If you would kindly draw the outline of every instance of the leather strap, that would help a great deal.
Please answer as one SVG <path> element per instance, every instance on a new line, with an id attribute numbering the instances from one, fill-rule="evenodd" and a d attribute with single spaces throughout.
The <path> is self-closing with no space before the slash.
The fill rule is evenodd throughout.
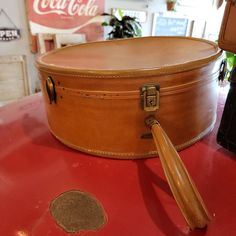
<path id="1" fill-rule="evenodd" d="M 175 199 L 184 217 L 191 229 L 200 228 L 205 228 L 211 219 L 211 218 L 197 189 L 191 178 L 188 173 L 183 163 L 174 147 L 167 135 L 158 122 L 154 117 L 150 117 L 146 120 L 146 124 L 150 127 L 163 169 L 169 185 Z"/>

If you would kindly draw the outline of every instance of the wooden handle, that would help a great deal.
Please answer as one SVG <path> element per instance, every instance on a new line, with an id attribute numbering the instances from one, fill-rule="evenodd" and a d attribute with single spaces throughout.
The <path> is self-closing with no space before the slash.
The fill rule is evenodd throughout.
<path id="1" fill-rule="evenodd" d="M 156 121 L 154 117 L 149 117 L 146 121 L 147 125 L 150 127 L 163 169 L 171 190 L 176 201 L 184 217 L 191 229 L 200 228 L 206 227 L 209 222 L 211 218 L 197 189 L 186 169 L 176 150 L 165 132 L 157 121 Z"/>

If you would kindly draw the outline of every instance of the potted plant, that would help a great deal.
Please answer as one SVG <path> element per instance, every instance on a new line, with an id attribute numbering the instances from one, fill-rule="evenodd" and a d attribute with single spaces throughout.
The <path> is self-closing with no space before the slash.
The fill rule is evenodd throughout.
<path id="1" fill-rule="evenodd" d="M 175 9 L 176 3 L 177 5 L 177 0 L 166 0 L 167 6 L 167 10 L 170 11 L 174 11 Z"/>
<path id="2" fill-rule="evenodd" d="M 118 16 L 112 14 L 104 13 L 102 15 L 109 18 L 108 22 L 106 21 L 102 23 L 102 26 L 108 26 L 112 27 L 112 29 L 109 33 L 109 39 L 126 38 L 138 37 L 142 36 L 142 32 L 141 25 L 136 19 L 136 17 L 132 17 L 124 15 L 120 9 L 118 9 L 117 14 L 118 12 Z"/>
<path id="3" fill-rule="evenodd" d="M 226 74 L 225 78 L 228 79 L 229 79 L 230 73 L 233 68 L 236 64 L 236 54 L 226 51 L 225 54 L 226 52 L 226 59 L 227 65 Z"/>

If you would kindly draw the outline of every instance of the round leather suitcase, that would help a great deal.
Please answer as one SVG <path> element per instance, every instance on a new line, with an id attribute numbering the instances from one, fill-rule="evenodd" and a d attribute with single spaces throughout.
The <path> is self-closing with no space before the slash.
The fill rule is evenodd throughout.
<path id="1" fill-rule="evenodd" d="M 211 217 L 195 185 L 189 175 L 175 148 L 179 150 L 192 144 L 201 138 L 212 129 L 216 118 L 217 84 L 221 60 L 221 52 L 216 44 L 202 39 L 179 37 L 147 37 L 131 39 L 89 43 L 63 48 L 41 56 L 38 60 L 38 66 L 42 88 L 50 129 L 54 136 L 68 146 L 91 154 L 115 158 L 141 158 L 159 155 L 162 166 L 171 190 L 182 213 L 191 228 L 204 228 L 209 222 Z"/>
<path id="2" fill-rule="evenodd" d="M 115 158 L 143 158 L 157 155 L 156 149 L 151 138 L 150 133 L 144 122 L 145 118 L 150 114 L 155 115 L 175 146 L 179 150 L 192 144 L 201 138 L 212 129 L 216 118 L 217 81 L 221 60 L 221 52 L 215 43 L 201 39 L 180 37 L 146 37 L 140 38 L 89 43 L 66 47 L 41 56 L 37 61 L 50 129 L 54 136 L 68 146 L 91 154 Z"/>

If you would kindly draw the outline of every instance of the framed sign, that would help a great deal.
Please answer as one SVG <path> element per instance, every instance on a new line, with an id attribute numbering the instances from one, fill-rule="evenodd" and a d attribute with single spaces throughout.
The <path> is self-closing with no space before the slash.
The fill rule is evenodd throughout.
<path id="1" fill-rule="evenodd" d="M 72 0 L 30 0 L 26 0 L 27 10 L 30 30 L 32 38 L 32 51 L 36 52 L 36 44 L 35 35 L 40 33 L 47 34 L 70 34 L 74 33 L 85 34 L 87 41 L 94 41 L 98 40 L 103 39 L 103 27 L 100 25 L 103 19 L 99 16 L 104 12 L 104 0 L 82 0 L 78 1 Z"/>
<path id="2" fill-rule="evenodd" d="M 8 55 L 6 56 L 0 56 L 0 72 L 1 70 L 0 79 L 0 106 L 5 104 L 11 101 L 14 101 L 30 94 L 29 82 L 28 81 L 26 62 L 26 57 L 22 55 Z"/>
<path id="3" fill-rule="evenodd" d="M 147 12 L 145 11 L 131 10 L 121 9 L 121 10 L 123 14 L 123 15 L 132 17 L 136 17 L 137 21 L 141 23 L 142 23 L 146 22 L 147 18 Z M 115 15 L 116 15 L 118 10 L 117 8 L 113 8 L 112 10 L 112 14 Z"/>
<path id="4" fill-rule="evenodd" d="M 152 33 L 153 36 L 190 36 L 191 34 L 193 22 L 191 21 L 187 18 L 175 15 L 164 15 L 157 13 L 155 14 L 154 15 Z"/>
<path id="5" fill-rule="evenodd" d="M 1 27 L 0 30 L 0 41 L 2 42 L 6 42 L 18 39 L 20 38 L 20 31 L 8 15 L 2 8 L 0 11 L 0 17 L 2 14 L 13 27 Z"/>
<path id="6" fill-rule="evenodd" d="M 0 41 L 9 41 L 17 39 L 21 38 L 20 37 L 20 31 L 19 29 L 11 28 L 0 28 Z"/>

